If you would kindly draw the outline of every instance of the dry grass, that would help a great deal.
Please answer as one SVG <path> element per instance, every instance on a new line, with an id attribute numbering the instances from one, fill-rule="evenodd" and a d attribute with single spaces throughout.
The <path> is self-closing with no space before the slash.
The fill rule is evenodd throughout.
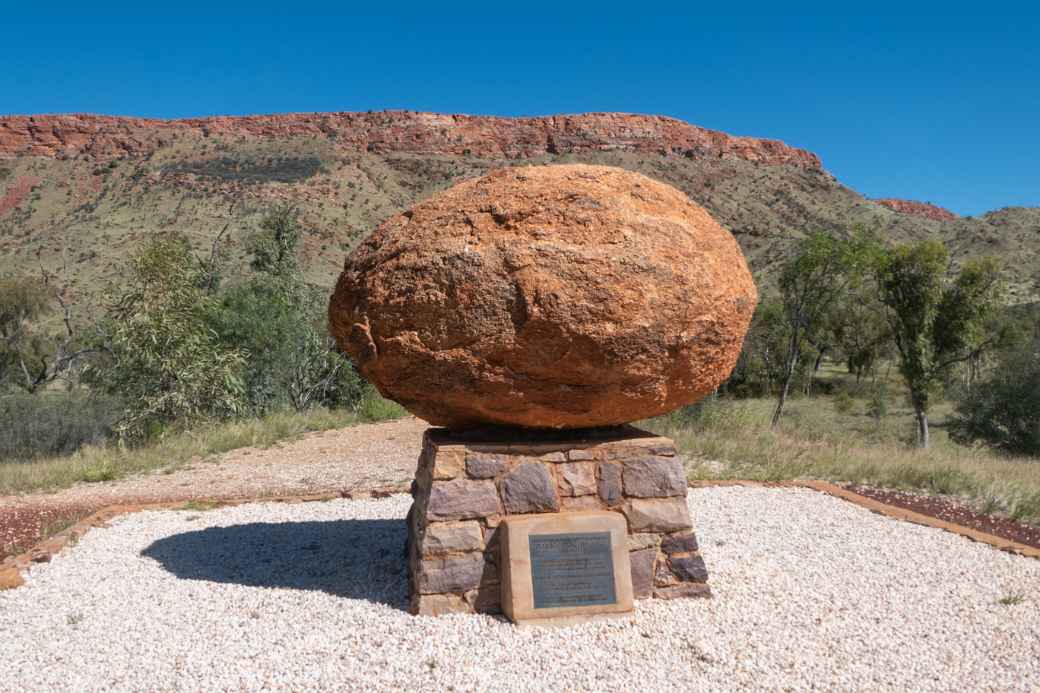
<path id="1" fill-rule="evenodd" d="M 678 446 L 692 457 L 688 472 L 693 479 L 748 479 L 766 481 L 813 479 L 866 484 L 963 497 L 982 512 L 1003 514 L 1022 521 L 1040 524 L 1040 459 L 1007 456 L 982 448 L 969 448 L 952 443 L 944 432 L 944 409 L 934 412 L 933 447 L 925 452 L 912 447 L 912 419 L 908 408 L 894 408 L 879 422 L 864 413 L 865 403 L 856 399 L 851 411 L 839 412 L 830 396 L 793 400 L 779 432 L 770 431 L 769 422 L 774 401 L 770 399 L 710 400 L 701 405 L 644 423 L 645 427 L 674 438 Z"/>
<path id="2" fill-rule="evenodd" d="M 79 482 L 96 482 L 112 480 L 135 473 L 157 470 L 168 471 L 194 458 L 203 458 L 241 447 L 267 447 L 277 442 L 294 439 L 307 432 L 340 428 L 363 421 L 384 420 L 401 416 L 406 412 L 394 403 L 375 396 L 366 398 L 358 412 L 340 410 L 314 409 L 303 413 L 281 412 L 263 418 L 214 424 L 194 430 L 172 434 L 142 447 L 126 449 L 113 445 L 87 446 L 70 456 L 26 462 L 0 462 L 0 495 L 65 488 Z"/>

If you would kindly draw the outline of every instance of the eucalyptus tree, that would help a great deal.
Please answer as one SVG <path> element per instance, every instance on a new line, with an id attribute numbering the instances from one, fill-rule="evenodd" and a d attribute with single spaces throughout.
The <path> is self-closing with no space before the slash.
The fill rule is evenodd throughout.
<path id="1" fill-rule="evenodd" d="M 899 357 L 900 371 L 908 389 L 915 416 L 917 445 L 927 449 L 930 441 L 928 416 L 933 392 L 944 374 L 956 364 L 966 362 L 998 341 L 999 336 L 986 333 L 985 326 L 997 310 L 1002 293 L 1001 272 L 993 259 L 980 259 L 967 262 L 956 275 L 950 272 L 948 251 L 940 241 L 926 240 L 918 243 L 897 246 L 882 253 L 876 268 L 880 300 L 886 305 L 892 334 Z"/>
<path id="2" fill-rule="evenodd" d="M 235 417 L 244 411 L 244 391 L 240 375 L 247 355 L 240 349 L 222 344 L 211 326 L 219 303 L 207 288 L 208 272 L 194 255 L 189 240 L 180 233 L 157 235 L 131 263 L 120 284 L 110 289 L 102 331 L 104 357 L 91 366 L 88 372 L 90 382 L 110 393 L 120 395 L 128 405 L 116 429 L 122 439 L 140 439 L 171 424 L 187 427 L 203 419 Z"/>
<path id="3" fill-rule="evenodd" d="M 772 418 L 773 429 L 779 426 L 790 389 L 807 343 L 819 343 L 827 325 L 829 312 L 852 288 L 861 284 L 868 275 L 877 246 L 874 239 L 859 230 L 849 239 L 840 238 L 821 232 L 811 234 L 797 245 L 792 255 L 782 268 L 779 283 L 782 317 L 787 334 L 787 341 L 782 364 L 777 403 Z"/>

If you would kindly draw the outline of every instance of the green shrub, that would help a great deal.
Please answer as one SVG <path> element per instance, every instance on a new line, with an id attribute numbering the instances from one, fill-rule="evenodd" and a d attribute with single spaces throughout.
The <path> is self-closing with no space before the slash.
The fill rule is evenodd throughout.
<path id="1" fill-rule="evenodd" d="M 316 406 L 355 408 L 361 400 L 366 383 L 356 372 L 347 358 L 336 351 L 325 326 L 326 294 L 304 286 L 287 287 L 258 278 L 224 292 L 212 324 L 215 333 L 226 348 L 240 351 L 247 355 L 241 371 L 249 414 L 260 416 L 290 407 L 300 411 Z"/>
<path id="2" fill-rule="evenodd" d="M 980 441 L 1011 452 L 1035 455 L 1040 454 L 1040 339 L 1033 344 L 1004 356 L 989 376 L 960 392 L 954 417 L 950 424 L 951 436 L 960 441 Z"/>
<path id="3" fill-rule="evenodd" d="M 851 395 L 847 390 L 841 389 L 833 397 L 833 405 L 836 411 L 840 414 L 847 414 L 851 412 L 855 405 L 855 401 Z"/>
<path id="4" fill-rule="evenodd" d="M 889 396 L 887 383 L 881 379 L 872 384 L 869 393 L 869 399 L 867 409 L 867 414 L 873 418 L 879 427 L 882 420 L 887 415 L 889 407 L 888 400 Z"/>
<path id="5" fill-rule="evenodd" d="M 122 411 L 121 403 L 118 399 L 101 395 L 89 395 L 85 393 L 49 393 L 32 395 L 20 393 L 0 397 L 0 456 L 4 460 L 31 460 L 37 458 L 72 454 L 86 444 L 99 444 L 109 436 Z"/>
<path id="6" fill-rule="evenodd" d="M 40 279 L 29 277 L 0 277 L 0 387 L 11 384 L 21 387 L 28 386 L 20 366 L 24 361 L 34 367 L 41 359 L 45 361 L 50 347 L 46 338 L 36 327 L 41 317 L 45 316 L 50 308 L 50 297 L 46 286 Z"/>

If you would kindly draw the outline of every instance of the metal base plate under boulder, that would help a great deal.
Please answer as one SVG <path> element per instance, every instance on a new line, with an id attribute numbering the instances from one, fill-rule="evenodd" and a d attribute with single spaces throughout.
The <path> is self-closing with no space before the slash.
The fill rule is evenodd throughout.
<path id="1" fill-rule="evenodd" d="M 687 478 L 672 441 L 630 426 L 601 429 L 550 432 L 523 430 L 453 433 L 440 428 L 426 431 L 412 492 L 414 500 L 408 519 L 410 609 L 414 614 L 435 615 L 447 613 L 499 613 L 503 611 L 502 586 L 505 567 L 502 554 L 503 519 L 516 516 L 559 514 L 605 511 L 619 513 L 625 521 L 633 598 L 709 597 L 706 567 L 700 555 L 686 502 Z"/>

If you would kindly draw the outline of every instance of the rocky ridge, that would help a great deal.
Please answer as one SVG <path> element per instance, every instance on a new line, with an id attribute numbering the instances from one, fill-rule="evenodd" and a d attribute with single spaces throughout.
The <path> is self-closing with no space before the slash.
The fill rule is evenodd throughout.
<path id="1" fill-rule="evenodd" d="M 939 221 L 952 221 L 960 218 L 956 214 L 944 208 L 930 203 L 892 198 L 880 198 L 873 201 L 901 214 L 912 216 L 922 217 Z"/>
<path id="2" fill-rule="evenodd" d="M 769 165 L 787 164 L 810 169 L 822 168 L 818 156 L 775 140 L 733 136 L 665 117 L 614 113 L 604 113 L 518 118 L 439 114 L 405 111 L 313 113 L 236 117 L 227 116 L 174 120 L 165 120 L 89 115 L 0 116 L 0 159 L 25 155 L 55 158 L 85 156 L 102 160 L 146 154 L 165 145 L 173 135 L 205 138 L 214 135 L 242 135 L 259 139 L 306 135 L 332 139 L 339 148 L 383 154 L 394 152 L 511 159 L 597 151 L 625 151 L 741 159 Z"/>

